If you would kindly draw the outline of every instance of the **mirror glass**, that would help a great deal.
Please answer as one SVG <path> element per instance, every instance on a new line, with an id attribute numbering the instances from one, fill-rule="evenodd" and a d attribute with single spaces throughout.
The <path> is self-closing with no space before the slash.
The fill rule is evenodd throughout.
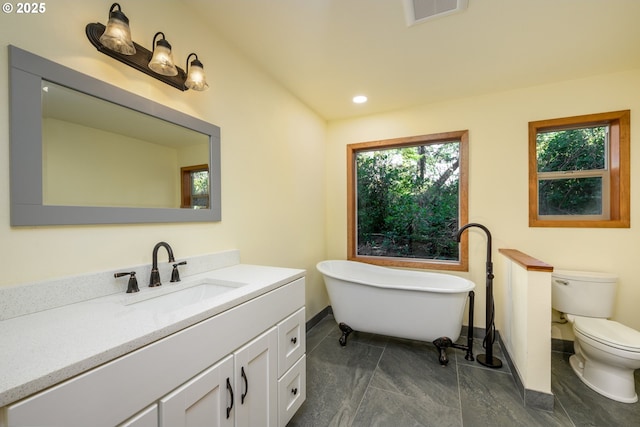
<path id="1" fill-rule="evenodd" d="M 118 88 L 10 45 L 11 177 L 11 225 L 30 225 L 216 221 L 221 220 L 220 191 L 220 129 L 216 126 Z"/>
<path id="2" fill-rule="evenodd" d="M 56 84 L 42 79 L 43 205 L 58 205 L 166 208 L 193 208 L 202 205 L 182 204 L 181 169 L 204 165 L 205 173 L 204 181 L 208 182 L 209 137 L 195 131 Z"/>

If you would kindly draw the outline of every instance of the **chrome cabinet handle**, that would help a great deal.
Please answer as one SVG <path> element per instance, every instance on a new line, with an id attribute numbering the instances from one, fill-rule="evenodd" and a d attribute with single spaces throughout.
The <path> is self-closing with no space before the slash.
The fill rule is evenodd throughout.
<path id="1" fill-rule="evenodd" d="M 554 279 L 555 282 L 562 285 L 567 286 L 569 285 L 569 282 L 564 280 L 556 279 Z"/>

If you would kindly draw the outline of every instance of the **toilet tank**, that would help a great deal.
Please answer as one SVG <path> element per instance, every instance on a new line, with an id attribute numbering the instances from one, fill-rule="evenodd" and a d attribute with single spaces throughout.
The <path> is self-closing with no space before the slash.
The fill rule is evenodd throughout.
<path id="1" fill-rule="evenodd" d="M 610 273 L 556 270 L 552 274 L 552 306 L 555 310 L 565 313 L 587 317 L 608 318 L 613 315 L 617 283 L 617 276 Z"/>

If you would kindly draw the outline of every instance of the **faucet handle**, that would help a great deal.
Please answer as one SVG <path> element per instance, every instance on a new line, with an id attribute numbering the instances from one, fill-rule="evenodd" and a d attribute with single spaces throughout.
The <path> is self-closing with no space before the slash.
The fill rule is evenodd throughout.
<path id="1" fill-rule="evenodd" d="M 113 277 L 117 278 L 129 275 L 130 277 L 128 283 L 128 287 L 126 293 L 130 293 L 139 292 L 139 288 L 138 285 L 135 271 L 131 271 L 133 272 L 125 272 L 115 273 Z"/>
<path id="2" fill-rule="evenodd" d="M 178 282 L 181 280 L 179 275 L 178 266 L 187 264 L 187 261 L 182 261 L 182 262 L 174 264 L 173 263 L 173 268 L 170 282 Z"/>

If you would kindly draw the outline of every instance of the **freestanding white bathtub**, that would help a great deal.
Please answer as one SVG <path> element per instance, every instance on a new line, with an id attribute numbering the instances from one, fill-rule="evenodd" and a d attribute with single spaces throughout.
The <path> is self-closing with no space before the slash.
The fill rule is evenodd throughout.
<path id="1" fill-rule="evenodd" d="M 476 286 L 473 282 L 455 275 L 388 268 L 359 262 L 339 260 L 330 260 L 317 263 L 317 268 L 324 277 L 334 316 L 344 334 L 339 343 L 345 346 L 347 337 L 353 330 L 410 339 L 434 342 L 440 351 L 440 362 L 446 365 L 446 346 L 467 349 L 470 360 L 474 360 L 469 348 L 453 344 L 460 335 L 467 296 L 470 296 L 470 329 L 472 329 L 473 290 Z M 447 343 L 435 342 L 441 338 L 449 339 Z"/>

